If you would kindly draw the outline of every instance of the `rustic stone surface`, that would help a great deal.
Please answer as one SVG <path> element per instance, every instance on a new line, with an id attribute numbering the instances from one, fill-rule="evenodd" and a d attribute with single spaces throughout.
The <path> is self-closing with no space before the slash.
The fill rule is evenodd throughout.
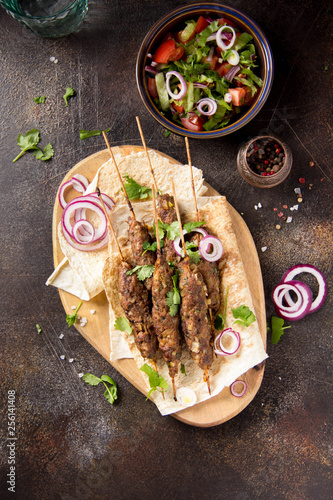
<path id="1" fill-rule="evenodd" d="M 331 141 L 329 89 L 332 81 L 332 46 L 328 45 L 331 22 L 328 2 L 282 0 L 276 4 L 257 0 L 232 2 L 258 22 L 270 40 L 275 58 L 275 78 L 271 95 L 257 117 L 242 130 L 221 139 L 191 142 L 192 163 L 203 169 L 205 177 L 245 217 L 259 252 L 266 295 L 268 320 L 274 312 L 270 293 L 288 267 L 299 262 L 314 264 L 324 272 L 330 285 L 326 304 L 320 311 L 293 324 L 276 346 L 267 341 L 269 356 L 261 389 L 252 403 L 238 416 L 217 428 L 201 429 L 187 426 L 170 417 L 165 417 L 102 358 L 74 328 L 68 328 L 57 290 L 43 286 L 53 269 L 51 231 L 53 204 L 58 187 L 65 173 L 81 159 L 105 147 L 101 137 L 80 141 L 78 130 L 111 127 L 109 135 L 112 145 L 141 144 L 134 116 L 139 115 L 148 145 L 183 162 L 187 161 L 183 138 L 173 135 L 166 138 L 163 130 L 147 113 L 136 89 L 135 62 L 140 43 L 151 24 L 181 2 L 156 0 L 122 2 L 90 1 L 90 10 L 80 32 L 58 40 L 41 39 L 29 32 L 0 8 L 0 77 L 1 293 L 0 407 L 1 411 L 0 498 L 13 498 L 8 489 L 7 390 L 16 390 L 16 496 L 21 499 L 115 499 L 268 499 L 316 500 L 331 498 L 332 486 L 332 385 L 331 332 L 332 288 L 331 258 L 332 240 L 331 207 L 332 192 Z M 274 132 L 289 144 L 294 156 L 294 166 L 285 183 L 269 190 L 254 188 L 241 179 L 235 166 L 238 144 L 264 131 Z M 17 136 L 33 128 L 40 128 L 41 144 L 53 143 L 56 156 L 49 162 L 40 162 L 28 153 L 13 165 L 12 160 L 18 153 Z M 78 373 L 110 374 L 118 383 L 120 396 L 113 408 L 103 397 L 101 389 L 84 385 Z M 78 92 L 66 108 L 62 97 L 68 85 Z M 297 203 L 296 187 L 302 187 L 302 201 L 297 212 L 288 210 Z M 44 93 L 46 104 L 36 105 L 32 99 Z M 276 215 L 293 216 L 291 224 Z M 40 323 L 43 332 L 38 335 L 35 324 Z M 57 65 L 49 59 L 53 56 L 58 59 Z M 260 201 L 262 208 L 254 210 Z"/>

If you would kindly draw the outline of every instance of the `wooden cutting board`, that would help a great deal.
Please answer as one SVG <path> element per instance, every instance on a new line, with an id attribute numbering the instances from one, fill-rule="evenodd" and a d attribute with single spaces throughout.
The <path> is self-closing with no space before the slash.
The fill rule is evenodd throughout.
<path id="1" fill-rule="evenodd" d="M 171 415 L 183 422 L 194 426 L 207 427 L 218 425 L 232 418 L 242 411 L 253 399 L 260 387 L 264 371 L 264 364 L 251 369 L 242 377 L 246 382 L 248 386 L 246 394 L 240 398 L 232 396 L 228 387 L 224 388 L 218 395 L 194 406 Z M 266 347 L 266 319 L 263 283 L 258 255 L 250 231 L 241 216 L 229 205 L 230 212 L 251 292 L 256 316 L 264 344 Z M 82 336 L 109 362 L 110 358 L 109 322 L 108 305 L 105 293 L 101 293 L 81 306 L 79 314 L 88 318 L 88 323 L 82 328 L 77 322 L 75 326 Z M 99 167 L 109 159 L 109 154 L 107 148 L 86 158 L 73 167 L 64 178 L 62 183 L 72 178 L 73 175 L 79 173 L 84 175 L 91 183 Z M 118 371 L 132 384 L 145 395 L 146 393 L 145 383 L 141 372 L 133 359 L 122 359 L 110 363 Z M 53 219 L 53 241 L 54 263 L 56 268 L 64 257 L 57 238 L 57 228 L 61 218 L 62 211 L 57 196 L 54 208 Z M 78 299 L 69 293 L 59 290 L 60 297 L 67 315 L 73 313 L 72 306 L 78 304 Z M 121 153 L 124 157 L 132 152 L 142 151 L 143 147 L 137 146 L 126 145 L 112 148 L 114 154 Z M 207 196 L 219 194 L 209 185 Z M 179 162 L 159 151 L 174 164 Z M 90 310 L 96 310 L 95 314 L 91 314 Z"/>

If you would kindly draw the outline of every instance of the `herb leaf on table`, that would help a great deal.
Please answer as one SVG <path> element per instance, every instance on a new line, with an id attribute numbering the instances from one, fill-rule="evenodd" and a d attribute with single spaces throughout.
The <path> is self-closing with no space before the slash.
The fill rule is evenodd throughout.
<path id="1" fill-rule="evenodd" d="M 88 373 L 83 376 L 84 383 L 85 382 L 92 386 L 96 386 L 103 382 L 105 389 L 104 396 L 111 405 L 117 398 L 117 384 L 112 378 L 107 375 L 102 375 L 101 378 L 89 373 Z"/>
<path id="2" fill-rule="evenodd" d="M 39 130 L 37 129 L 33 129 L 24 134 L 19 134 L 17 139 L 17 143 L 20 148 L 21 148 L 21 153 L 12 161 L 15 162 L 26 152 L 30 150 L 34 150 L 38 149 L 37 145 L 39 141 Z"/>

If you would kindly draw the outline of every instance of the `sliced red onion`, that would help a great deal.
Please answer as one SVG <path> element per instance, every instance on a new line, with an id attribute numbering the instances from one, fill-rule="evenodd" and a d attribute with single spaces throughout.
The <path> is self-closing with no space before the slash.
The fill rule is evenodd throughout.
<path id="1" fill-rule="evenodd" d="M 252 63 L 255 59 L 255 54 L 251 54 L 251 56 L 250 56 Z"/>
<path id="2" fill-rule="evenodd" d="M 183 254 L 183 250 L 181 246 L 181 237 L 176 237 L 173 242 L 173 246 L 175 251 L 177 255 L 182 256 Z M 183 229 L 183 235 L 187 234 L 187 233 L 186 229 Z"/>
<path id="3" fill-rule="evenodd" d="M 227 62 L 233 66 L 234 66 L 238 65 L 240 58 L 239 53 L 235 50 L 231 50 L 227 57 Z"/>
<path id="4" fill-rule="evenodd" d="M 236 75 L 240 70 L 240 66 L 239 65 L 235 65 L 237 66 L 234 66 L 228 71 L 224 77 L 227 80 L 231 82 Z"/>
<path id="5" fill-rule="evenodd" d="M 303 297 L 301 293 L 295 285 L 291 283 L 283 283 L 276 286 L 273 291 L 272 298 L 273 301 L 276 306 L 279 309 L 286 312 L 295 312 L 299 310 L 303 303 Z M 290 291 L 294 292 L 297 297 L 297 301 L 292 303 L 292 305 L 283 306 L 283 301 L 287 292 L 289 293 Z"/>
<path id="6" fill-rule="evenodd" d="M 280 303 L 278 299 L 277 303 L 273 298 L 274 305 L 275 304 L 277 313 L 284 319 L 291 321 L 295 321 L 300 319 L 306 316 L 310 310 L 312 302 L 312 293 L 310 289 L 306 284 L 299 281 L 293 281 L 282 283 L 281 286 L 285 286 L 286 292 L 287 293 L 294 287 L 293 291 L 294 291 L 298 297 L 300 295 L 296 292 L 300 292 L 302 299 L 301 305 L 299 305 L 295 311 L 295 305 L 289 306 L 289 312 L 287 306 L 280 307 Z M 281 303 L 283 298 L 280 293 L 279 297 L 281 297 Z"/>
<path id="7" fill-rule="evenodd" d="M 216 113 L 217 109 L 217 102 L 210 98 L 203 98 L 198 101 L 197 102 L 197 110 L 203 115 L 207 116 L 211 116 Z M 205 106 L 207 106 L 208 110 L 204 110 Z"/>
<path id="8" fill-rule="evenodd" d="M 228 92 L 224 95 L 224 98 L 225 102 L 230 103 L 232 100 L 232 94 Z"/>
<path id="9" fill-rule="evenodd" d="M 166 73 L 166 87 L 167 91 L 171 98 L 175 99 L 176 100 L 180 100 L 184 97 L 185 97 L 187 90 L 187 86 L 186 82 L 184 78 L 179 72 L 175 71 L 170 71 Z M 174 76 L 178 78 L 180 82 L 181 86 L 181 90 L 178 94 L 174 94 L 171 90 L 170 85 L 170 80 L 172 76 Z"/>
<path id="10" fill-rule="evenodd" d="M 58 198 L 60 206 L 64 209 L 67 205 L 67 203 L 64 196 L 65 195 L 65 191 L 70 187 L 81 193 L 85 192 L 87 185 L 88 187 L 89 182 L 85 177 L 80 174 L 76 174 L 73 178 L 66 182 L 62 184 L 59 190 Z"/>
<path id="11" fill-rule="evenodd" d="M 214 54 L 214 49 L 215 51 L 214 47 L 211 47 L 206 59 L 207 62 L 211 62 L 212 60 L 212 58 Z"/>
<path id="12" fill-rule="evenodd" d="M 88 221 L 84 219 L 82 219 L 76 222 L 75 222 L 72 228 L 72 235 L 76 243 L 83 244 L 83 245 L 91 243 L 94 239 L 95 234 L 95 230 L 92 224 Z M 84 232 L 81 231 L 82 228 L 84 228 Z"/>
<path id="13" fill-rule="evenodd" d="M 208 87 L 208 85 L 203 83 L 198 82 L 194 82 L 193 86 L 197 88 L 201 88 L 204 89 Z"/>
<path id="14" fill-rule="evenodd" d="M 216 42 L 219 47 L 224 51 L 228 50 L 235 44 L 236 35 L 235 31 L 232 27 L 225 25 L 220 28 L 219 29 L 216 34 Z M 227 34 L 231 31 L 232 33 L 232 37 L 228 45 L 225 44 L 222 35 L 227 36 Z M 224 29 L 225 31 L 226 29 L 230 30 L 224 34 L 223 33 Z"/>
<path id="15" fill-rule="evenodd" d="M 327 293 L 327 283 L 325 278 L 323 274 L 314 266 L 307 264 L 300 264 L 295 266 L 294 266 L 287 270 L 282 279 L 282 282 L 291 281 L 296 276 L 301 273 L 309 273 L 313 275 L 316 279 L 318 283 L 319 287 L 318 295 L 314 301 L 313 301 L 309 311 L 310 314 L 318 310 L 323 304 L 325 300 Z M 286 300 L 288 303 L 293 302 L 289 294 L 286 295 Z"/>
<path id="16" fill-rule="evenodd" d="M 153 75 L 155 75 L 159 73 L 160 71 L 155 68 L 154 68 L 150 65 L 146 65 L 145 68 L 146 71 Z"/>
<path id="17" fill-rule="evenodd" d="M 213 33 L 209 36 L 207 37 L 206 42 L 215 41 L 216 39 L 216 33 L 217 32 Z"/>
<path id="18" fill-rule="evenodd" d="M 247 385 L 245 381 L 241 380 L 237 380 L 231 384 L 230 389 L 231 394 L 236 397 L 241 397 L 246 393 L 247 389 Z M 241 385 L 242 387 L 242 388 L 241 392 L 238 392 L 236 388 L 238 386 Z"/>
<path id="19" fill-rule="evenodd" d="M 83 196 L 75 199 L 66 206 L 63 212 L 61 222 L 62 224 L 63 234 L 67 242 L 74 248 L 85 251 L 97 250 L 103 247 L 107 244 L 109 237 L 107 229 L 107 220 L 100 201 L 92 195 Z M 100 221 L 100 223 L 97 228 L 92 230 L 90 225 L 91 223 L 84 217 L 85 224 L 82 223 L 78 224 L 79 220 L 74 219 L 85 214 L 86 209 L 92 210 L 98 217 Z M 72 222 L 74 222 L 73 227 Z"/>
<path id="20" fill-rule="evenodd" d="M 199 252 L 203 259 L 207 260 L 209 262 L 213 262 L 218 260 L 222 257 L 223 251 L 223 247 L 222 243 L 218 238 L 214 236 L 208 235 L 201 240 L 199 244 Z"/>
<path id="21" fill-rule="evenodd" d="M 235 331 L 230 328 L 224 330 L 218 334 L 214 341 L 214 352 L 218 355 L 224 356 L 227 355 L 231 355 L 235 353 L 239 349 L 241 341 L 239 332 Z M 228 350 L 223 344 L 223 337 L 229 335 L 232 339 L 232 347 Z"/>

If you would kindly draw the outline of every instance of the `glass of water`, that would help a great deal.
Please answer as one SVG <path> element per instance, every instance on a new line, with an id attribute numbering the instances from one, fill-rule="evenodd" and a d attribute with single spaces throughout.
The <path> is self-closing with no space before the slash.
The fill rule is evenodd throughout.
<path id="1" fill-rule="evenodd" d="M 55 38 L 67 35 L 78 30 L 88 10 L 88 0 L 0 0 L 0 3 L 6 10 L 10 14 L 22 24 L 26 25 L 33 32 L 43 37 Z"/>

